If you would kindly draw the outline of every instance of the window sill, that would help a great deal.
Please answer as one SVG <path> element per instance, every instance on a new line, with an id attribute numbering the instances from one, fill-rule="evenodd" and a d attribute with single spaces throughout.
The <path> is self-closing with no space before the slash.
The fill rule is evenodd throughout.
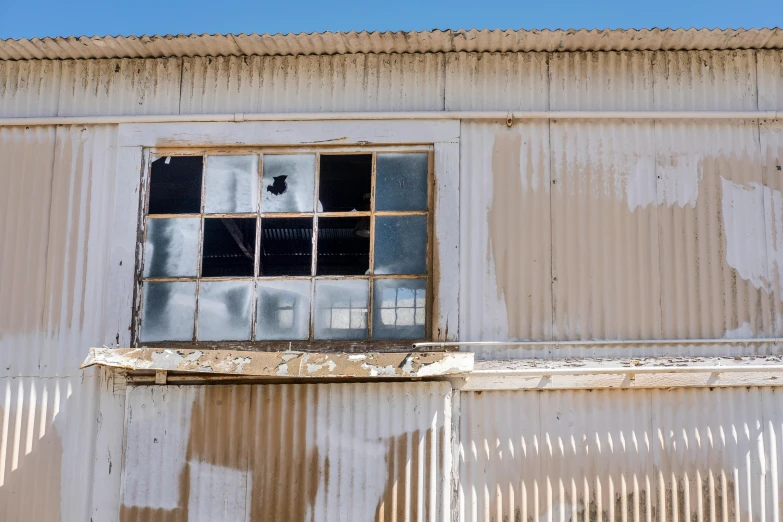
<path id="1" fill-rule="evenodd" d="M 425 378 L 462 374 L 473 370 L 474 357 L 472 353 L 456 352 L 390 352 L 334 353 L 291 351 L 266 352 L 254 351 L 159 348 L 91 348 L 81 368 L 95 365 L 132 371 L 165 372 L 206 375 L 213 374 L 217 375 L 287 379 L 395 379 Z"/>

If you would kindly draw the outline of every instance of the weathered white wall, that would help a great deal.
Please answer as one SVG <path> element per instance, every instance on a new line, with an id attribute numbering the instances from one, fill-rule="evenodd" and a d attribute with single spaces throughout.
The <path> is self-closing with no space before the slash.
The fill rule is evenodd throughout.
<path id="1" fill-rule="evenodd" d="M 776 122 L 578 122 L 550 121 L 514 125 L 463 123 L 458 147 L 460 156 L 460 279 L 450 288 L 460 296 L 460 338 L 467 340 L 769 336 L 782 334 L 781 279 L 783 232 L 783 124 Z M 31 512 L 55 521 L 112 520 L 118 516 L 123 400 L 100 373 L 77 370 L 89 346 L 127 337 L 125 320 L 107 298 L 112 263 L 133 263 L 133 245 L 112 245 L 116 205 L 134 205 L 136 187 L 116 183 L 117 157 L 136 157 L 116 149 L 116 126 L 0 128 L 0 519 L 14 521 Z M 777 51 L 692 52 L 357 55 L 327 57 L 229 58 L 0 62 L 0 117 L 253 111 L 600 109 L 613 110 L 783 109 L 783 52 Z M 549 352 L 504 351 L 478 354 L 487 357 L 552 356 Z M 746 347 L 721 347 L 728 353 L 774 348 Z M 698 468 L 682 460 L 689 474 Z M 618 426 L 627 421 L 617 409 Z M 577 349 L 571 355 L 596 353 Z"/>

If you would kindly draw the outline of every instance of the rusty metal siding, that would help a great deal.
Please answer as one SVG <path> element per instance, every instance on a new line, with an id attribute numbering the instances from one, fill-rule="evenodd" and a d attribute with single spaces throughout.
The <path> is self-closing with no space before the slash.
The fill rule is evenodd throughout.
<path id="1" fill-rule="evenodd" d="M 450 433 L 451 397 L 449 383 L 391 383 L 387 384 L 352 384 L 135 387 L 128 390 L 127 433 L 121 517 L 122 522 L 157 520 L 391 520 L 450 521 Z"/>
<path id="2" fill-rule="evenodd" d="M 589 52 L 587 53 L 552 53 L 549 65 L 551 110 L 653 110 L 652 71 L 652 52 Z"/>
<path id="3" fill-rule="evenodd" d="M 444 106 L 444 54 L 358 54 L 350 55 L 298 57 L 241 57 L 189 58 L 184 60 L 181 113 L 254 112 L 368 111 L 442 110 Z"/>
<path id="4" fill-rule="evenodd" d="M 461 127 L 460 168 L 461 278 L 460 332 L 463 340 L 551 339 L 551 260 L 549 150 L 549 124 L 545 122 L 519 124 L 510 129 L 503 124 L 477 123 L 463 123 Z"/>
<path id="5" fill-rule="evenodd" d="M 779 110 L 783 105 L 783 51 L 764 51 L 760 50 L 756 52 L 756 66 L 758 90 L 758 108 L 761 110 Z"/>
<path id="6" fill-rule="evenodd" d="M 739 51 L 660 52 L 655 53 L 653 60 L 655 110 L 754 110 L 758 108 L 756 73 L 756 58 L 754 50 Z"/>
<path id="7" fill-rule="evenodd" d="M 40 61 L 0 61 L 0 117 L 24 117 L 57 116 L 59 92 L 62 61 L 54 61 L 42 60 Z"/>
<path id="8" fill-rule="evenodd" d="M 177 114 L 179 110 L 181 60 L 173 58 L 154 60 L 132 59 L 94 60 L 75 60 L 62 62 L 62 75 L 57 116 L 129 115 L 148 114 Z"/>
<path id="9" fill-rule="evenodd" d="M 779 520 L 783 510 L 779 503 L 780 433 L 783 416 L 777 389 L 734 388 L 627 391 L 491 392 L 461 394 L 460 441 L 460 521 L 521 520 L 623 520 L 627 522 L 693 520 L 716 522 L 728 520 Z"/>
<path id="10" fill-rule="evenodd" d="M 471 53 L 462 52 L 446 54 L 446 95 L 445 110 L 549 110 L 548 67 L 549 55 L 545 53 Z"/>
<path id="11" fill-rule="evenodd" d="M 552 173 L 552 242 L 553 334 L 557 339 L 660 338 L 660 290 L 658 278 L 658 236 L 656 227 L 654 137 L 652 122 L 569 122 L 553 121 L 551 125 Z"/>

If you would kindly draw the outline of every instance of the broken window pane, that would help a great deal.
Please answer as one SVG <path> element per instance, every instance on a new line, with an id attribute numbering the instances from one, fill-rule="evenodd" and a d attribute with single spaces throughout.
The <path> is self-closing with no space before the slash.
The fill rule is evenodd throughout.
<path id="1" fill-rule="evenodd" d="M 256 340 L 305 340 L 309 339 L 310 315 L 310 288 L 311 282 L 307 280 L 292 280 L 288 281 L 259 281 L 257 287 L 258 302 L 257 307 Z"/>
<path id="2" fill-rule="evenodd" d="M 203 158 L 199 156 L 170 156 L 159 158 L 152 162 L 150 180 L 148 214 L 168 214 L 201 213 L 202 173 Z"/>
<path id="3" fill-rule="evenodd" d="M 204 223 L 204 230 L 203 253 L 201 271 L 202 277 L 242 276 L 254 276 L 255 258 L 256 218 L 205 218 Z"/>
<path id="4" fill-rule="evenodd" d="M 264 155 L 263 164 L 262 196 L 261 211 L 269 213 L 274 212 L 314 212 L 313 204 L 315 176 L 315 154 L 305 155 Z"/>
<path id="5" fill-rule="evenodd" d="M 372 166 L 372 155 L 362 154 L 358 155 L 320 155 L 319 194 L 319 211 L 326 212 L 342 212 L 370 210 Z"/>
<path id="6" fill-rule="evenodd" d="M 149 282 L 143 284 L 142 295 L 142 311 L 140 341 L 145 342 L 168 341 L 191 341 L 193 337 L 196 297 L 196 282 Z"/>
<path id="7" fill-rule="evenodd" d="M 196 218 L 163 218 L 155 219 L 149 218 L 147 222 L 146 238 L 144 249 L 144 277 L 193 277 L 197 275 L 200 219 Z"/>
<path id="8" fill-rule="evenodd" d="M 365 275 L 369 270 L 370 228 L 370 217 L 355 217 L 344 218 L 338 217 L 336 218 L 319 218 L 318 222 L 317 269 L 317 275 Z"/>
<path id="9" fill-rule="evenodd" d="M 253 155 L 235 156 L 208 156 L 206 164 L 205 196 L 204 213 L 247 213 L 256 212 L 257 208 L 258 186 L 258 155 Z"/>
<path id="10" fill-rule="evenodd" d="M 424 279 L 375 279 L 373 293 L 373 339 L 423 339 L 425 335 L 426 307 L 426 287 Z"/>
<path id="11" fill-rule="evenodd" d="M 417 210 L 422 211 L 427 209 L 428 197 L 428 153 L 409 153 L 407 154 L 378 154 L 376 160 L 376 193 L 375 210 L 380 211 L 410 211 Z"/>
<path id="12" fill-rule="evenodd" d="M 252 322 L 252 281 L 202 281 L 199 286 L 197 339 L 201 341 L 246 340 L 250 339 Z"/>
<path id="13" fill-rule="evenodd" d="M 259 275 L 266 276 L 295 276 L 311 274 L 313 218 L 261 218 L 261 249 Z"/>
<path id="14" fill-rule="evenodd" d="M 423 215 L 414 215 L 412 216 L 376 216 L 375 224 L 374 274 L 424 274 L 426 270 L 427 217 Z"/>
<path id="15" fill-rule="evenodd" d="M 367 280 L 317 280 L 315 290 L 315 322 L 314 335 L 315 339 L 329 340 L 334 339 L 366 339 L 368 335 L 368 325 L 367 321 L 369 288 Z"/>

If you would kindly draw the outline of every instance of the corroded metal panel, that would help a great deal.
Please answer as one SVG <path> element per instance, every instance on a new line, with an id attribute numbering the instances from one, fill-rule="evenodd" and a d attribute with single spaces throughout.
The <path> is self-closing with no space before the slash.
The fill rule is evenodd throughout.
<path id="1" fill-rule="evenodd" d="M 553 121 L 550 125 L 552 149 L 552 277 L 554 336 L 559 339 L 648 339 L 660 337 L 660 296 L 655 164 L 653 122 L 571 122 Z"/>
<path id="2" fill-rule="evenodd" d="M 416 520 L 450 520 L 450 386 L 446 383 L 402 383 L 394 384 L 355 384 L 132 387 L 128 392 L 127 433 L 121 515 L 122 522 L 156 520 Z"/>
<path id="3" fill-rule="evenodd" d="M 42 61 L 0 61 L 0 117 L 28 117 L 53 116 L 57 115 L 62 62 L 56 61 L 40 60 Z"/>
<path id="4" fill-rule="evenodd" d="M 656 52 L 653 61 L 655 110 L 757 110 L 756 56 L 754 51 L 749 50 L 734 51 L 667 52 Z"/>
<path id="5" fill-rule="evenodd" d="M 461 251 L 460 307 L 462 340 L 551 339 L 551 261 L 549 150 L 549 125 L 544 121 L 507 128 L 504 124 L 463 123 L 461 137 L 460 197 Z"/>
<path id="6" fill-rule="evenodd" d="M 281 34 L 199 35 L 68 37 L 0 40 L 0 60 L 164 57 L 173 56 L 284 55 L 300 55 L 372 53 L 418 53 L 460 51 L 479 52 L 504 52 L 547 51 L 554 52 L 599 50 L 603 51 L 733 49 L 783 49 L 783 30 L 774 29 L 689 29 L 565 30 L 445 30 L 398 32 L 338 32 Z"/>
<path id="7" fill-rule="evenodd" d="M 131 115 L 148 114 L 177 114 L 179 110 L 181 60 L 173 58 L 152 60 L 135 59 L 91 60 L 75 60 L 62 62 L 62 75 L 57 116 Z"/>
<path id="8" fill-rule="evenodd" d="M 652 52 L 586 52 L 584 53 L 553 53 L 550 58 L 549 67 L 551 110 L 636 110 L 647 111 L 653 109 L 653 95 Z"/>
<path id="9" fill-rule="evenodd" d="M 460 519 L 465 521 L 516 520 L 626 520 L 630 522 L 689 520 L 716 522 L 728 520 L 778 520 L 782 513 L 778 502 L 780 430 L 783 418 L 775 388 L 730 388 L 694 390 L 505 392 L 462 393 L 460 425 Z"/>
<path id="10" fill-rule="evenodd" d="M 296 57 L 200 57 L 184 60 L 181 113 L 353 111 L 379 111 L 442 110 L 444 106 L 444 54 L 357 54 L 351 55 Z"/>
<path id="11" fill-rule="evenodd" d="M 768 51 L 760 50 L 756 52 L 756 69 L 758 89 L 758 108 L 761 110 L 781 110 L 783 107 L 783 51 L 779 50 L 774 50 Z"/>
<path id="12" fill-rule="evenodd" d="M 549 93 L 548 64 L 549 56 L 545 53 L 473 53 L 460 52 L 446 54 L 446 93 L 445 110 L 499 110 L 512 111 L 549 109 Z"/>

